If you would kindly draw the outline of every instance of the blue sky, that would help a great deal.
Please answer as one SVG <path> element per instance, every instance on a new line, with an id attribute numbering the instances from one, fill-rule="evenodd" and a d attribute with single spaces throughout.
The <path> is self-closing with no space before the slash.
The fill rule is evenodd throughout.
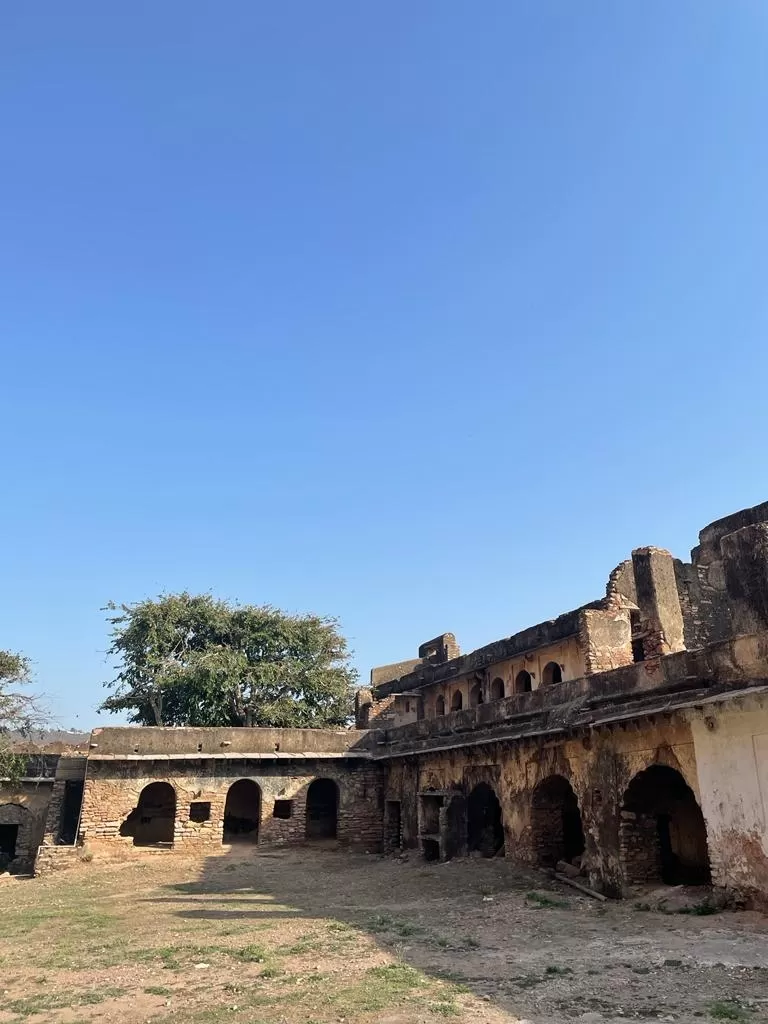
<path id="1" fill-rule="evenodd" d="M 0 122 L 4 144 L 0 206 L 0 319 L 3 500 L 0 504 L 0 646 L 27 651 L 63 725 L 91 726 L 109 669 L 103 605 L 182 589 L 340 616 L 363 677 L 372 665 L 414 655 L 418 643 L 449 629 L 468 650 L 602 595 L 609 570 L 640 544 L 656 543 L 684 557 L 707 521 L 767 498 L 768 7 L 760 0 L 648 0 L 643 4 L 533 0 L 254 3 L 249 0 L 43 3 L 5 5 L 0 28 Z"/>

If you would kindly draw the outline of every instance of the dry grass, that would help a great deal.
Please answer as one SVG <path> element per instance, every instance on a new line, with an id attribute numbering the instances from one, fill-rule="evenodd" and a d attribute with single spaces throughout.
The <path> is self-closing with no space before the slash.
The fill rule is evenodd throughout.
<path id="1" fill-rule="evenodd" d="M 430 1024 L 450 1018 L 461 1024 L 499 1024 L 525 1017 L 538 1021 L 568 1021 L 588 1012 L 611 1018 L 740 1019 L 758 1021 L 766 988 L 764 920 L 754 915 L 676 919 L 660 914 L 638 914 L 630 904 L 601 906 L 555 889 L 540 877 L 500 861 L 425 865 L 309 848 L 295 852 L 244 852 L 193 863 L 170 855 L 151 855 L 130 865 L 88 864 L 71 873 L 33 881 L 4 878 L 0 888 L 0 953 L 4 992 L 0 1022 L 167 1024 L 326 1024 Z"/>

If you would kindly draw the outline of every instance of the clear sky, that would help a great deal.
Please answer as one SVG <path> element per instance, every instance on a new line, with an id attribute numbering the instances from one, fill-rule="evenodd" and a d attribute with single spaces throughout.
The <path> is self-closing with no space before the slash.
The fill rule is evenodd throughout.
<path id="1" fill-rule="evenodd" d="M 414 655 L 419 643 L 450 629 L 466 651 L 602 595 L 608 572 L 638 544 L 659 544 L 684 557 L 707 521 L 768 498 L 768 258 L 768 5 L 762 0 L 593 0 L 431 0 L 254 2 L 43 0 L 4 4 L 0 19 L 0 323 L 1 365 L 0 646 L 27 652 L 63 726 L 91 726 L 109 669 L 103 605 L 183 589 L 339 616 L 364 678 L 372 665 Z"/>

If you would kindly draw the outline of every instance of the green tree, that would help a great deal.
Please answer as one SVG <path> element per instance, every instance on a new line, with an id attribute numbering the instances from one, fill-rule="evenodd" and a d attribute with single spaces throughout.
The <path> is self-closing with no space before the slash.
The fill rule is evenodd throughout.
<path id="1" fill-rule="evenodd" d="M 30 683 L 31 671 L 29 659 L 18 653 L 0 650 L 0 777 L 13 781 L 23 772 L 27 759 L 24 755 L 14 752 L 11 736 L 25 736 L 44 725 L 47 717 L 36 696 L 20 689 Z"/>
<path id="2" fill-rule="evenodd" d="M 345 724 L 351 714 L 353 686 L 357 675 L 349 664 L 350 652 L 336 620 L 312 615 L 289 615 L 270 606 L 238 606 L 209 596 L 184 593 L 163 595 L 131 605 L 108 605 L 112 630 L 109 652 L 118 659 L 117 677 L 104 684 L 114 692 L 102 704 L 102 710 L 127 714 L 131 722 L 147 725 L 320 727 Z"/>

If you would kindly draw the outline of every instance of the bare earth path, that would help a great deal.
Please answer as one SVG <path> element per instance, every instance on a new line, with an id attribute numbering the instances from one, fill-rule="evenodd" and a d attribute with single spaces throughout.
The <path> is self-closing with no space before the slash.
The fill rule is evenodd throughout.
<path id="1" fill-rule="evenodd" d="M 2 877 L 0 891 L 1 1022 L 168 1024 L 373 1024 L 430 1024 L 443 1020 L 479 1023 L 649 1020 L 768 1022 L 768 919 L 758 914 L 674 915 L 637 910 L 631 903 L 596 903 L 509 862 L 472 860 L 444 864 L 407 863 L 327 849 L 256 852 L 246 847 L 199 862 L 157 852 L 126 866 L 96 861 L 70 873 L 34 881 Z"/>

